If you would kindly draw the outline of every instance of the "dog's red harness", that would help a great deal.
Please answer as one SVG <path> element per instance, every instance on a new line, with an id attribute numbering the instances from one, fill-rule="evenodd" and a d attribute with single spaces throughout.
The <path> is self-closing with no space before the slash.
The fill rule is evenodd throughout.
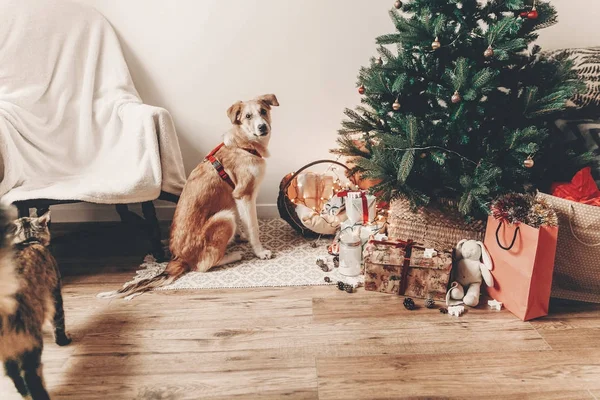
<path id="1" fill-rule="evenodd" d="M 222 143 L 215 148 L 205 157 L 204 161 L 209 161 L 218 173 L 222 180 L 224 181 L 234 189 L 235 189 L 235 185 L 230 176 L 228 175 L 220 161 L 214 155 L 226 144 Z M 254 149 L 243 149 L 254 155 L 262 158 L 259 152 Z"/>

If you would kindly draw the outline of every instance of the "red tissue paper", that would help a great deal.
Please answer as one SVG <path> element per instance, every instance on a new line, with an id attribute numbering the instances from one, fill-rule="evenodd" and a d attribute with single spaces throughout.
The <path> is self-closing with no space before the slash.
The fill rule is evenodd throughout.
<path id="1" fill-rule="evenodd" d="M 552 195 L 561 198 L 584 204 L 596 206 L 600 206 L 600 191 L 592 176 L 591 167 L 586 167 L 578 172 L 574 177 L 570 183 L 555 183 L 552 187 Z"/>

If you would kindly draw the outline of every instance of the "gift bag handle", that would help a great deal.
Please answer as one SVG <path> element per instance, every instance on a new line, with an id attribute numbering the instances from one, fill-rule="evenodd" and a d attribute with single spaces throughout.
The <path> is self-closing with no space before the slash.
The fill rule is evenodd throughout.
<path id="1" fill-rule="evenodd" d="M 575 212 L 575 208 L 573 204 L 570 204 L 569 223 L 571 232 L 574 238 L 579 242 L 584 245 L 588 247 L 596 247 L 600 246 L 600 243 L 593 244 L 587 243 L 580 239 L 575 233 L 573 226 L 573 221 Z"/>
<path id="2" fill-rule="evenodd" d="M 516 240 L 517 236 L 520 230 L 519 226 L 516 227 L 513 238 L 511 244 L 507 247 L 501 244 L 499 236 L 499 232 L 501 227 L 503 226 L 503 222 L 501 222 L 498 226 L 497 230 L 496 231 L 496 237 L 497 243 L 501 249 L 508 251 L 510 250 L 514 247 Z"/>

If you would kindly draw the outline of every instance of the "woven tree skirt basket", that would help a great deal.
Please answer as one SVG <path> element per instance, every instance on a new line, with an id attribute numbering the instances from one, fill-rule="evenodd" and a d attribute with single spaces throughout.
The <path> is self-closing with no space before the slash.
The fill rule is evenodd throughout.
<path id="1" fill-rule="evenodd" d="M 416 209 L 412 208 L 410 202 L 404 199 L 399 199 L 391 202 L 388 220 L 388 233 L 391 238 L 403 240 L 411 240 L 437 250 L 452 250 L 461 239 L 483 240 L 486 226 L 485 221 L 476 220 L 468 221 L 457 211 L 449 211 L 433 206 L 421 207 Z"/>

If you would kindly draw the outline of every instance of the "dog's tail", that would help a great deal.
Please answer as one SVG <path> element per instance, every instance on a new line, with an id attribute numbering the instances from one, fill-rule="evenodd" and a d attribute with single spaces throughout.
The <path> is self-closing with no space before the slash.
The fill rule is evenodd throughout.
<path id="1" fill-rule="evenodd" d="M 100 298 L 125 298 L 126 300 L 130 300 L 139 295 L 157 288 L 166 286 L 171 284 L 188 272 L 188 267 L 183 261 L 175 259 L 169 262 L 164 272 L 151 278 L 146 278 L 126 284 L 120 289 L 116 291 L 99 293 L 96 297 Z"/>

